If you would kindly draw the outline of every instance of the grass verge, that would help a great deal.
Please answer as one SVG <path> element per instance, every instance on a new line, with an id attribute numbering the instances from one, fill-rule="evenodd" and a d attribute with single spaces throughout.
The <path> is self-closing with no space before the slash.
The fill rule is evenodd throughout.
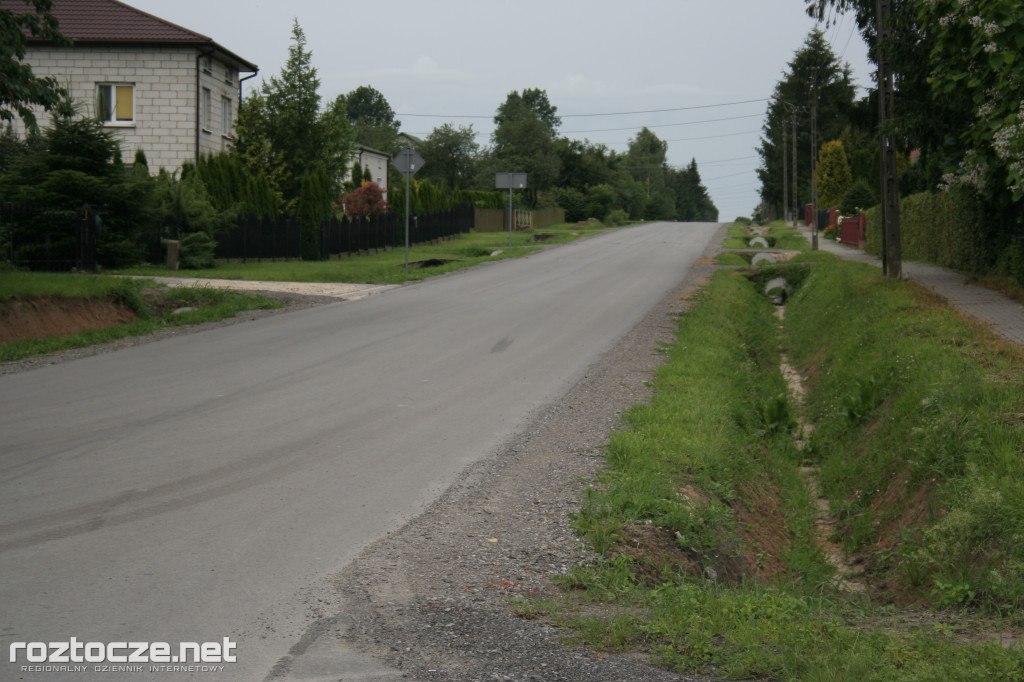
<path id="1" fill-rule="evenodd" d="M 624 429 L 611 435 L 606 469 L 588 490 L 573 523 L 600 556 L 561 579 L 566 594 L 559 604 L 518 605 L 524 615 L 547 618 L 569 629 L 571 641 L 602 651 L 647 650 L 658 664 L 681 673 L 731 678 L 823 680 L 1024 679 L 1024 651 L 1000 645 L 1021 635 L 1020 600 L 1024 590 L 1024 403 L 1022 354 L 964 320 L 914 285 L 881 279 L 876 270 L 817 253 L 767 272 L 721 271 L 679 324 L 678 343 L 669 349 L 650 403 L 628 411 Z M 837 521 L 832 541 L 842 543 L 850 558 L 866 565 L 867 593 L 845 592 L 823 553 L 816 504 L 798 471 L 816 465 Z M 803 452 L 794 446 L 795 411 L 778 368 L 782 350 L 804 372 L 809 390 L 804 416 L 819 425 Z M 762 278 L 781 273 L 788 275 L 794 290 L 782 325 L 763 293 Z"/>
<path id="2" fill-rule="evenodd" d="M 400 283 L 414 281 L 492 261 L 525 256 L 549 245 L 560 244 L 615 229 L 586 223 L 553 225 L 540 230 L 513 232 L 511 247 L 508 232 L 471 232 L 437 244 L 412 246 L 409 253 L 410 269 L 405 273 L 405 247 L 326 261 L 298 261 L 243 263 L 223 263 L 214 268 L 188 271 L 151 267 L 122 270 L 118 274 L 234 279 L 261 281 Z M 428 267 L 418 267 L 421 262 L 439 263 Z"/>
<path id="3" fill-rule="evenodd" d="M 60 274 L 9 272 L 0 274 L 0 303 L 13 299 L 28 300 L 44 298 L 67 299 L 104 299 L 129 310 L 135 315 L 134 321 L 100 329 L 91 329 L 67 335 L 11 341 L 0 344 L 0 361 L 10 361 L 47 353 L 92 345 L 151 333 L 167 327 L 197 324 L 233 317 L 245 310 L 278 308 L 282 305 L 268 298 L 203 287 L 161 288 L 151 281 L 76 274 Z M 170 314 L 179 308 L 195 308 L 178 314 Z"/>

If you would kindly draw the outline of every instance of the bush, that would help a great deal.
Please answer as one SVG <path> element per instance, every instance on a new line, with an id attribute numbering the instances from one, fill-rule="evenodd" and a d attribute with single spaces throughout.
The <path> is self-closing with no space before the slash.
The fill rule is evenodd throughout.
<path id="1" fill-rule="evenodd" d="M 201 269 L 210 268 L 215 266 L 214 254 L 216 246 L 215 240 L 209 235 L 203 232 L 196 232 L 181 236 L 179 243 L 179 264 L 182 269 Z"/>
<path id="2" fill-rule="evenodd" d="M 980 274 L 987 272 L 994 262 L 996 254 L 992 253 L 991 240 L 985 233 L 985 214 L 978 200 L 965 192 L 953 192 L 923 193 L 910 196 L 900 201 L 900 221 L 901 255 L 904 260 L 930 262 L 949 269 L 967 271 Z M 867 211 L 867 252 L 881 256 L 881 207 L 877 206 Z"/>
<path id="3" fill-rule="evenodd" d="M 1012 243 L 999 254 L 995 267 L 995 274 L 1010 279 L 1015 282 L 1024 286 L 1024 241 L 1016 241 Z"/>
<path id="4" fill-rule="evenodd" d="M 850 187 L 845 194 L 839 207 L 840 214 L 846 216 L 853 216 L 876 205 L 878 201 L 867 182 L 860 180 Z"/>
<path id="5" fill-rule="evenodd" d="M 608 214 L 604 221 L 606 225 L 615 226 L 623 225 L 631 221 L 628 214 L 624 209 L 615 209 Z"/>
<path id="6" fill-rule="evenodd" d="M 383 190 L 374 182 L 369 182 L 359 187 L 346 195 L 343 200 L 345 214 L 351 217 L 362 219 L 374 215 L 387 213 L 388 205 L 383 198 Z"/>
<path id="7" fill-rule="evenodd" d="M 566 211 L 566 220 L 569 222 L 578 222 L 590 217 L 586 215 L 586 196 L 580 191 L 574 188 L 560 188 L 555 191 L 555 195 L 558 205 Z"/>

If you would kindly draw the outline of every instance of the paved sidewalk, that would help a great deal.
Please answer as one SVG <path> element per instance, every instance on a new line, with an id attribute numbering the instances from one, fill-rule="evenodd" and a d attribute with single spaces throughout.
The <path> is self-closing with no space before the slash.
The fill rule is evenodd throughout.
<path id="1" fill-rule="evenodd" d="M 971 316 L 990 325 L 994 332 L 1013 342 L 1024 345 L 1024 306 L 996 291 L 969 283 L 965 275 L 936 266 L 922 263 L 903 261 L 902 268 L 904 279 L 919 283 L 948 300 L 950 304 Z M 852 260 L 867 263 L 881 267 L 881 260 L 858 249 L 842 245 L 837 242 L 823 239 L 819 235 L 819 249 L 835 254 L 845 260 Z M 801 225 L 799 229 L 810 242 L 811 234 L 810 228 Z"/>

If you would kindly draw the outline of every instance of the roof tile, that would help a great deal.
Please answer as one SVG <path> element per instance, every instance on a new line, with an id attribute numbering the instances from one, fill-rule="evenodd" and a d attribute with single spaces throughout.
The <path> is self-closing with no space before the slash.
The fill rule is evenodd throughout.
<path id="1" fill-rule="evenodd" d="M 52 14 L 58 20 L 60 34 L 78 43 L 131 44 L 192 44 L 213 46 L 236 60 L 244 70 L 256 70 L 255 66 L 219 46 L 210 38 L 115 0 L 53 0 Z M 12 11 L 16 14 L 26 13 L 32 6 L 25 0 L 0 0 L 0 9 Z"/>
<path id="2" fill-rule="evenodd" d="M 211 38 L 174 24 L 115 0 L 54 0 L 52 14 L 59 20 L 59 29 L 64 36 L 82 42 L 117 42 L 210 43 Z M 24 0 L 0 0 L 0 8 L 23 14 L 30 6 Z"/>

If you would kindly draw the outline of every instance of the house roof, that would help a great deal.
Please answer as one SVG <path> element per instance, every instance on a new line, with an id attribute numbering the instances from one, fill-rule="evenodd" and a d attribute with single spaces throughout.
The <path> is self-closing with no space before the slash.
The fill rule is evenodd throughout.
<path id="1" fill-rule="evenodd" d="M 384 151 L 360 144 L 356 144 L 353 149 L 353 154 L 357 154 L 361 152 L 369 152 L 377 155 L 383 157 L 390 159 L 391 155 Z"/>
<path id="2" fill-rule="evenodd" d="M 58 20 L 60 33 L 77 44 L 128 45 L 191 45 L 216 49 L 236 65 L 240 71 L 258 71 L 258 67 L 220 46 L 210 38 L 115 0 L 53 0 L 52 15 Z M 19 14 L 26 13 L 32 7 L 23 0 L 0 0 L 0 8 Z M 29 44 L 43 44 L 50 41 L 29 37 Z"/>

